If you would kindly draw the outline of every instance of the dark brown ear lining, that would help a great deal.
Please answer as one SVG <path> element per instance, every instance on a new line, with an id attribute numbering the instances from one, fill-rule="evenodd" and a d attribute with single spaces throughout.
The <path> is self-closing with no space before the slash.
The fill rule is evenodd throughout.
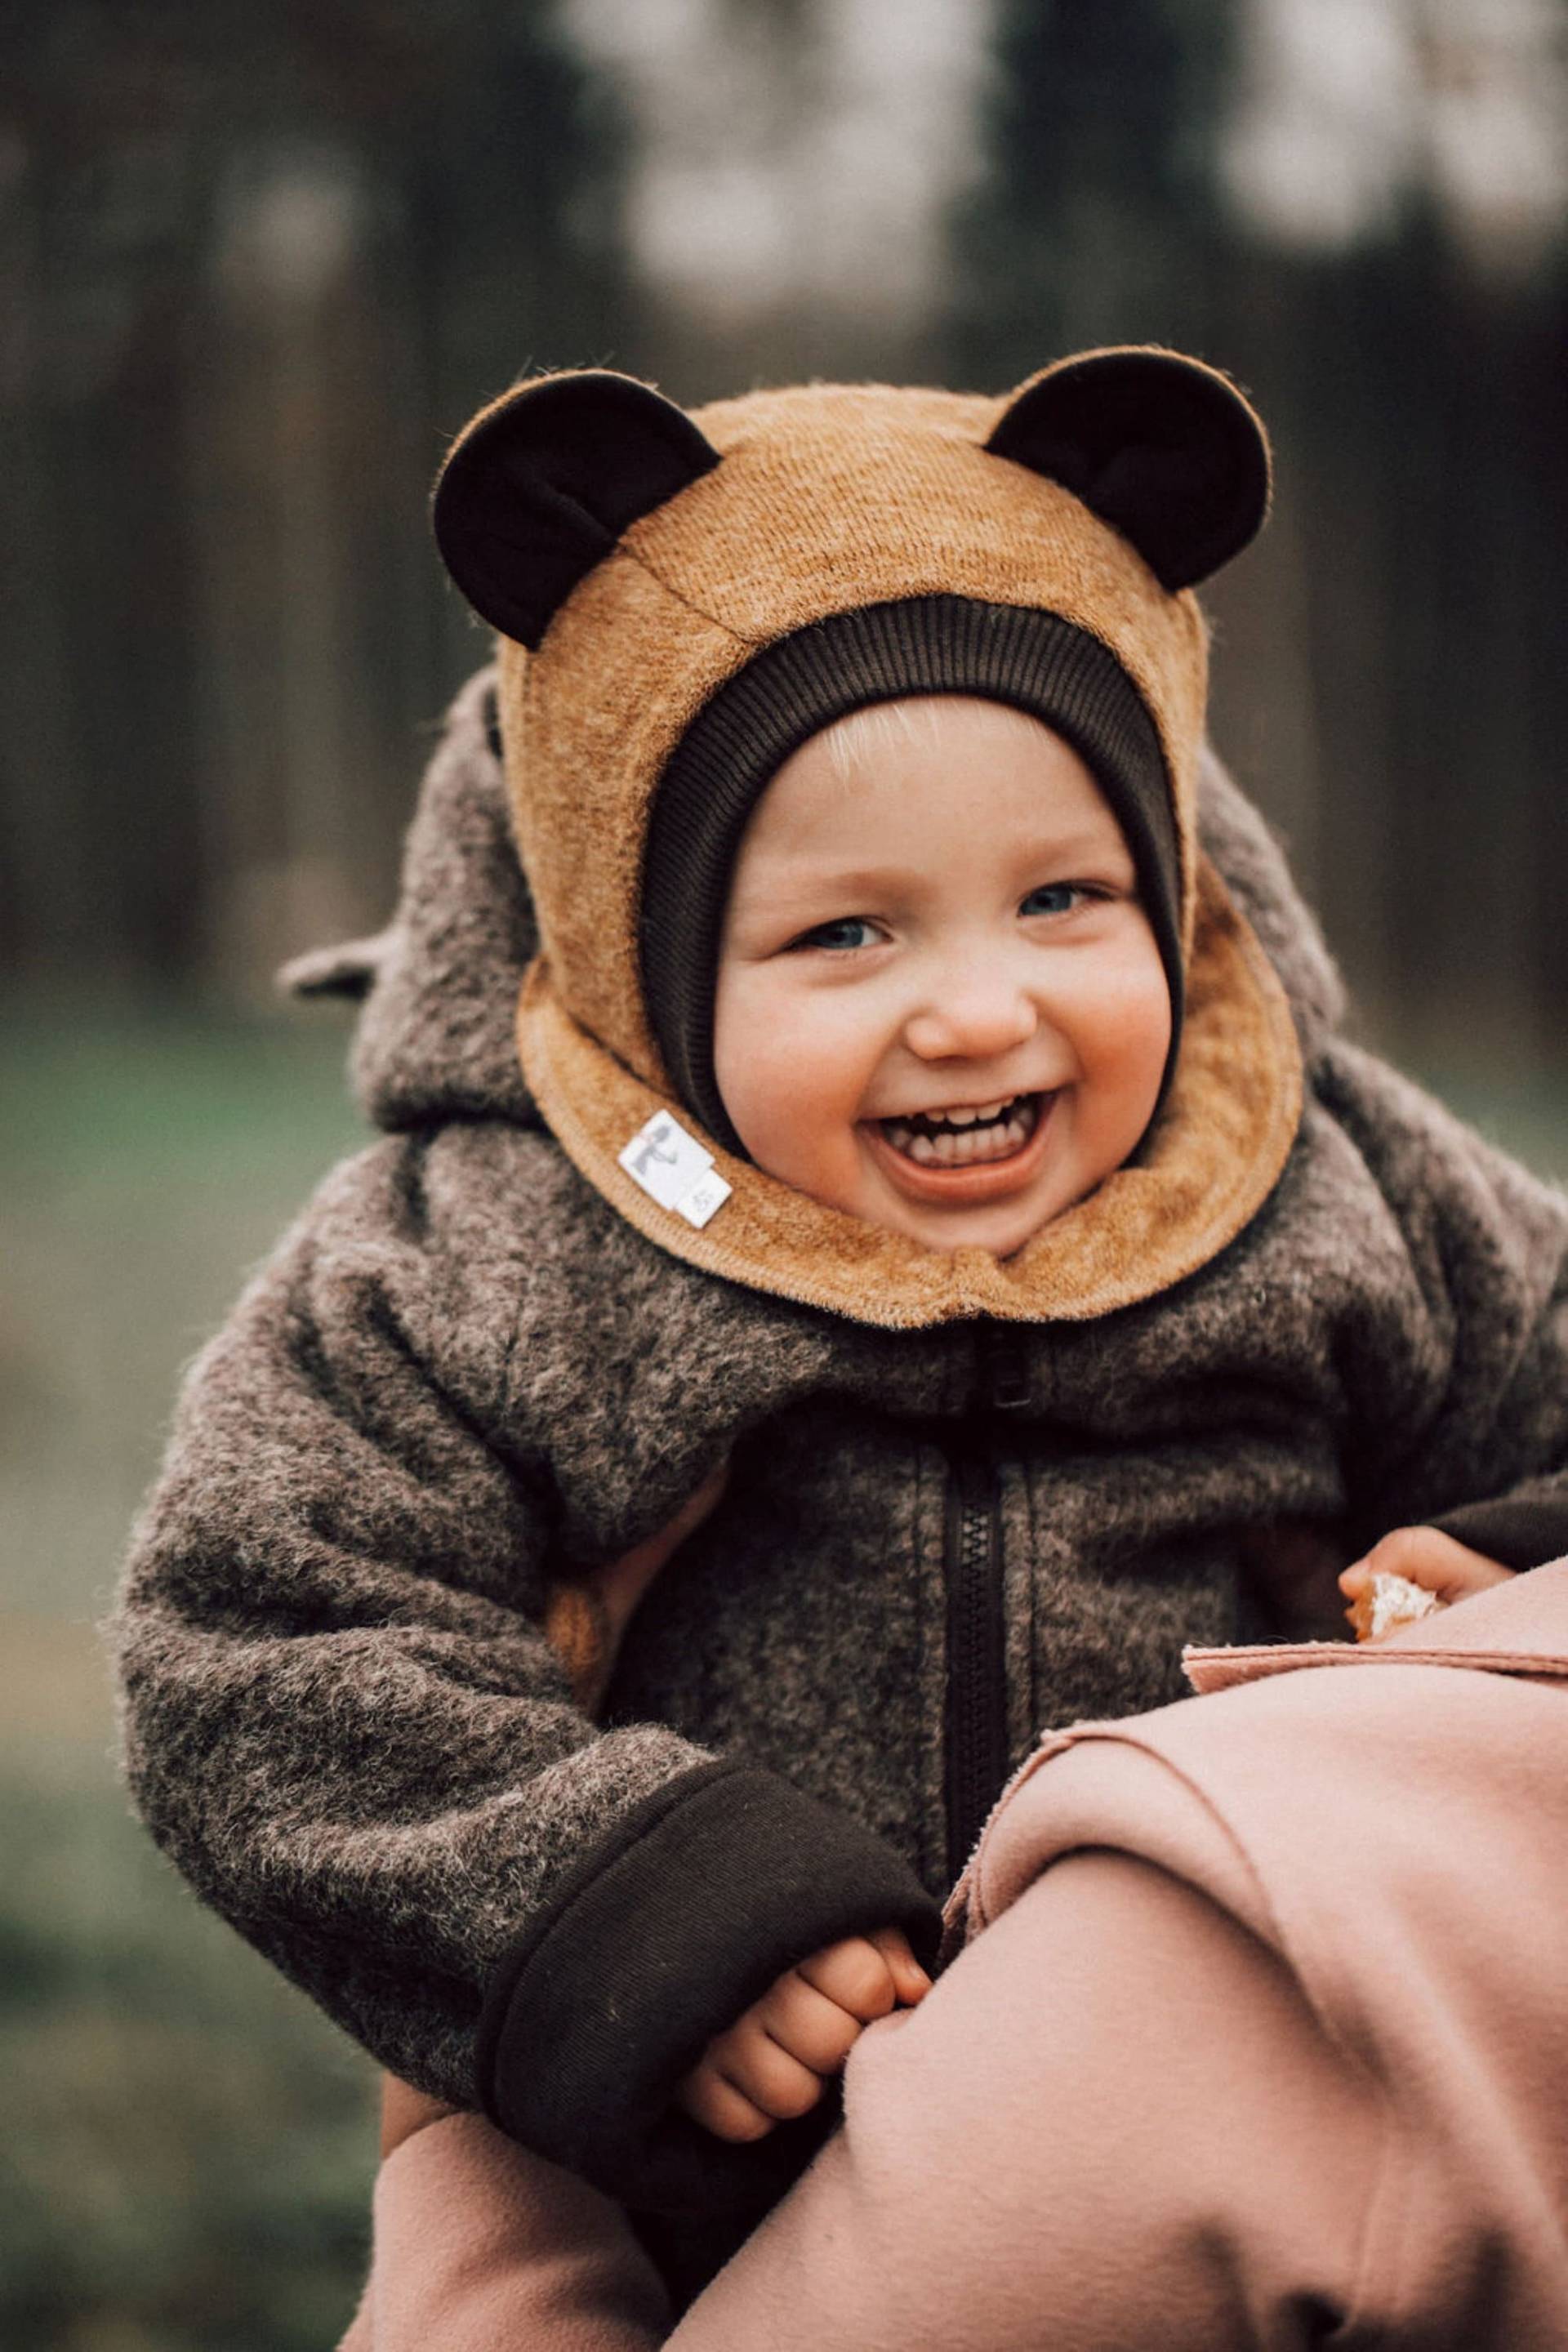
<path id="1" fill-rule="evenodd" d="M 453 448 L 436 488 L 431 519 L 443 560 L 463 593 L 485 621 L 532 650 L 537 648 L 552 616 L 581 580 L 611 551 L 626 529 L 720 463 L 718 454 L 690 418 L 647 384 L 612 373 L 594 371 L 548 377 L 525 385 L 472 425 Z"/>
<path id="2" fill-rule="evenodd" d="M 1090 352 L 1052 369 L 1023 388 L 997 424 L 985 446 L 1058 483 L 1131 542 L 1168 592 L 1193 585 L 1212 574 L 1252 540 L 1267 514 L 1270 484 L 1268 447 L 1264 429 L 1247 402 L 1215 372 L 1173 352 L 1131 350 Z"/>

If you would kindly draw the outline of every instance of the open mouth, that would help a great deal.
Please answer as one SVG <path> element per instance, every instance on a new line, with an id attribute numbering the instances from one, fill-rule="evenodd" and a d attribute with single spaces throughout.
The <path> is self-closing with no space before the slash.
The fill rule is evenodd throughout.
<path id="1" fill-rule="evenodd" d="M 886 1118 L 878 1122 L 881 1135 L 900 1158 L 930 1170 L 959 1169 L 1005 1160 L 1024 1150 L 1033 1136 L 1040 1119 L 1043 1097 L 1030 1092 L 974 1108 Z"/>

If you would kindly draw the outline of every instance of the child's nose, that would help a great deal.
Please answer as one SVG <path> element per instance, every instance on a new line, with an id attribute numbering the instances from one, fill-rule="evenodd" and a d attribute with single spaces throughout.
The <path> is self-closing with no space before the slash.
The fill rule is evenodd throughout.
<path id="1" fill-rule="evenodd" d="M 958 1058 L 976 1061 L 998 1058 L 1028 1040 L 1038 1028 L 1039 1017 L 1034 1000 L 1002 966 L 990 969 L 972 966 L 955 974 L 906 1023 L 905 1036 L 910 1049 L 922 1060 Z"/>

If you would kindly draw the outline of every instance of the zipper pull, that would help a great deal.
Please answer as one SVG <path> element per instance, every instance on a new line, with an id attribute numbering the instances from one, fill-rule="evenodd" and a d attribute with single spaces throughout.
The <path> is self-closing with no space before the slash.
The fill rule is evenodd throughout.
<path id="1" fill-rule="evenodd" d="M 1028 1406 L 1031 1396 L 1028 1354 L 1022 1331 L 1014 1326 L 985 1323 L 979 1328 L 979 1386 L 991 1411 L 1014 1412 Z"/>

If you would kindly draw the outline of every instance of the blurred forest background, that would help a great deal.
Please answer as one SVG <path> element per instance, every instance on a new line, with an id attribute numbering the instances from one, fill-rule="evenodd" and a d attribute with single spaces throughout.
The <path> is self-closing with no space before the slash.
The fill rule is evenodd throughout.
<path id="1" fill-rule="evenodd" d="M 1568 12 L 1561 0 L 5 0 L 0 73 L 0 2339 L 18 2352 L 318 2352 L 347 2320 L 372 2170 L 368 2068 L 184 1893 L 124 1817 L 93 1633 L 184 1364 L 315 1178 L 355 1137 L 333 1016 L 278 1013 L 268 977 L 281 957 L 383 920 L 418 770 L 446 697 L 486 650 L 429 551 L 424 507 L 443 446 L 476 406 L 527 367 L 608 362 L 689 400 L 800 375 L 879 376 L 1003 390 L 1048 358 L 1095 341 L 1157 340 L 1204 353 L 1250 388 L 1275 432 L 1280 486 L 1270 531 L 1217 585 L 1216 739 L 1288 840 L 1356 992 L 1362 1027 L 1548 1173 L 1567 1173 L 1568 797 L 1561 788 L 1568 717 Z"/>

